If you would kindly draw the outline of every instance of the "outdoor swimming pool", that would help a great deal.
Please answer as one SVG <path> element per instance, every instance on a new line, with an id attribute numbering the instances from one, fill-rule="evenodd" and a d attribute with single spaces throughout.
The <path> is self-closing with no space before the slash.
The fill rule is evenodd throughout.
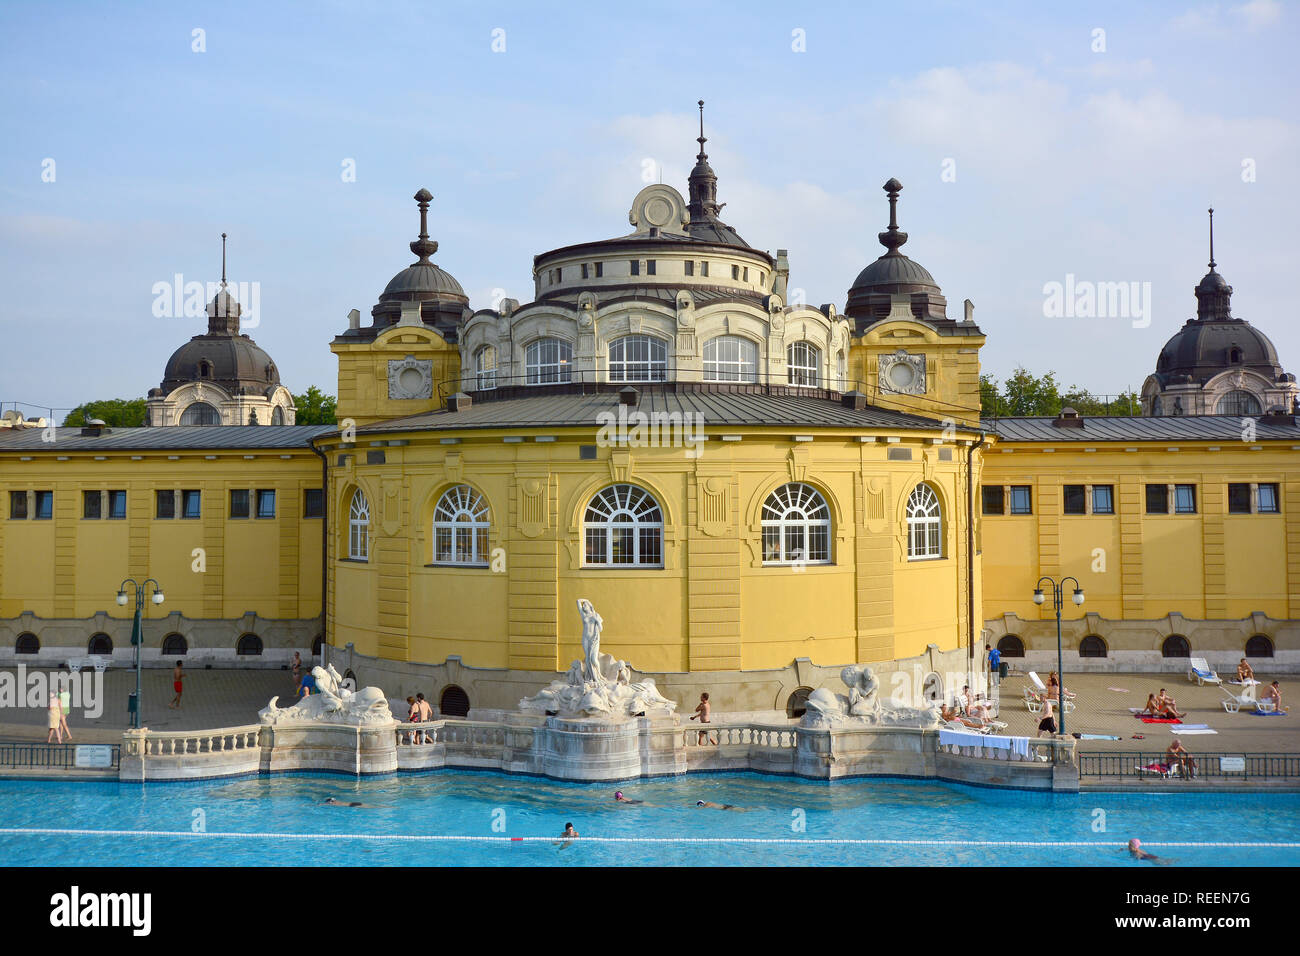
<path id="1" fill-rule="evenodd" d="M 253 777 L 231 781 L 155 784 L 0 781 L 0 864 L 46 866 L 413 865 L 1012 865 L 1137 866 L 1121 848 L 1131 836 L 1180 865 L 1300 866 L 1300 794 L 1038 794 L 896 780 L 866 780 L 828 784 L 749 774 L 702 775 L 619 784 L 575 784 L 490 773 L 440 772 L 360 780 L 324 775 Z M 570 821 L 584 838 L 562 847 L 554 839 Z M 618 805 L 611 798 L 618 786 L 642 805 Z M 359 808 L 324 805 L 326 796 L 373 805 Z M 735 805 L 743 810 L 697 809 L 696 800 Z M 1160 846 L 1210 842 L 1234 846 Z"/>

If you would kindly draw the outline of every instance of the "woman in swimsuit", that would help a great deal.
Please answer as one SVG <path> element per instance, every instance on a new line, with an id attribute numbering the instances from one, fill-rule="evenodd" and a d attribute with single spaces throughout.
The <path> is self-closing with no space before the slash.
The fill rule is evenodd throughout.
<path id="1" fill-rule="evenodd" d="M 1160 710 L 1160 706 L 1156 699 L 1155 693 L 1150 693 L 1145 707 L 1140 713 L 1141 716 L 1157 716 Z"/>

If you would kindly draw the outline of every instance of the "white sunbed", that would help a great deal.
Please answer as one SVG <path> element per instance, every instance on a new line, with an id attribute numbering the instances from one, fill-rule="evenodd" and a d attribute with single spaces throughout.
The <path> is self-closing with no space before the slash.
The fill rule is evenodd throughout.
<path id="1" fill-rule="evenodd" d="M 1222 681 L 1215 671 L 1209 666 L 1205 658 L 1195 657 L 1189 659 L 1188 680 L 1194 682 L 1199 686 L 1210 684 L 1221 685 Z"/>
<path id="2" fill-rule="evenodd" d="M 1220 701 L 1227 713 L 1237 713 L 1243 708 L 1264 713 L 1273 712 L 1276 708 L 1273 700 L 1260 701 L 1257 696 L 1258 681 L 1241 686 L 1243 691 L 1239 694 L 1233 693 L 1220 683 L 1220 686 L 1227 699 Z"/>
<path id="3" fill-rule="evenodd" d="M 67 662 L 68 669 L 74 673 L 79 673 L 83 667 L 93 667 L 97 672 L 102 672 L 111 666 L 111 658 L 105 655 L 85 655 L 87 656 L 70 658 Z"/>
<path id="4" fill-rule="evenodd" d="M 1175 765 L 1160 764 L 1155 761 L 1152 765 L 1148 766 L 1137 765 L 1136 769 L 1139 775 L 1155 776 L 1164 779 L 1171 779 L 1176 775 L 1177 769 Z M 1164 770 L 1154 769 L 1159 766 L 1165 766 Z"/>
<path id="5" fill-rule="evenodd" d="M 1044 708 L 1040 697 L 1036 696 L 1028 685 L 1024 689 L 1024 701 L 1029 712 L 1035 716 L 1039 716 Z M 1044 696 L 1047 692 L 1047 688 L 1037 673 L 1029 670 L 1028 675 L 1032 682 Z M 1070 696 L 1066 695 L 1064 699 L 1065 711 L 1067 715 L 1073 712 L 1076 708 L 1076 704 Z"/>

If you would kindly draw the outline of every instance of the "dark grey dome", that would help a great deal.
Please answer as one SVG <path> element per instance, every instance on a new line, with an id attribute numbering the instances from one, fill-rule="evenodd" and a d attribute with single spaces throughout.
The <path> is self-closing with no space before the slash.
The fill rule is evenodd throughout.
<path id="1" fill-rule="evenodd" d="M 245 335 L 209 334 L 196 336 L 174 352 L 166 364 L 162 390 L 166 394 L 183 385 L 195 382 L 213 383 L 231 393 L 263 394 L 280 385 L 279 371 L 270 356 Z"/>
<path id="2" fill-rule="evenodd" d="M 929 271 L 908 257 L 895 251 L 882 256 L 870 264 L 859 273 L 850 290 L 850 302 L 856 295 L 871 293 L 907 294 L 914 292 L 939 292 L 940 288 Z"/>
<path id="3" fill-rule="evenodd" d="M 462 287 L 457 280 L 432 262 L 418 261 L 400 272 L 388 283 L 380 297 L 381 302 L 396 299 L 405 299 L 424 298 L 443 295 L 468 300 Z"/>
<path id="4" fill-rule="evenodd" d="M 1266 335 L 1242 319 L 1206 321 L 1191 319 L 1165 344 L 1158 357 L 1156 375 L 1167 383 L 1172 383 L 1176 377 L 1186 376 L 1188 380 L 1203 384 L 1216 375 L 1229 368 L 1246 368 L 1263 374 L 1271 381 L 1276 381 L 1282 372 L 1275 347 Z"/>

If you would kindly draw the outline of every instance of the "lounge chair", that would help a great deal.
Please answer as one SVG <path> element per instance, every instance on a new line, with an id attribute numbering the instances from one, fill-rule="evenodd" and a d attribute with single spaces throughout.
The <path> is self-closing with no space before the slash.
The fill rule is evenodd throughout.
<path id="1" fill-rule="evenodd" d="M 1135 768 L 1139 776 L 1155 776 L 1164 779 L 1172 779 L 1177 773 L 1177 766 L 1156 762 L 1146 765 L 1139 765 Z"/>
<path id="2" fill-rule="evenodd" d="M 1235 694 L 1222 684 L 1219 685 L 1227 699 L 1221 701 L 1226 713 L 1237 713 L 1244 707 L 1248 709 L 1267 711 L 1272 709 L 1272 701 L 1265 702 L 1270 706 L 1266 709 L 1262 708 L 1257 696 L 1258 682 L 1243 685 L 1241 694 Z"/>
<path id="3" fill-rule="evenodd" d="M 1024 698 L 1027 708 L 1031 714 L 1038 716 L 1042 711 L 1042 696 L 1047 694 L 1047 688 L 1037 673 L 1029 670 L 1028 676 L 1037 689 L 1037 695 L 1028 685 L 1024 689 Z M 1071 713 L 1076 709 L 1076 705 L 1071 694 L 1064 694 L 1064 701 L 1065 711 L 1067 715 Z"/>
<path id="4" fill-rule="evenodd" d="M 1204 658 L 1194 657 L 1189 660 L 1188 680 L 1194 682 L 1199 686 L 1210 684 L 1221 685 L 1221 680 L 1217 674 L 1208 664 Z"/>

